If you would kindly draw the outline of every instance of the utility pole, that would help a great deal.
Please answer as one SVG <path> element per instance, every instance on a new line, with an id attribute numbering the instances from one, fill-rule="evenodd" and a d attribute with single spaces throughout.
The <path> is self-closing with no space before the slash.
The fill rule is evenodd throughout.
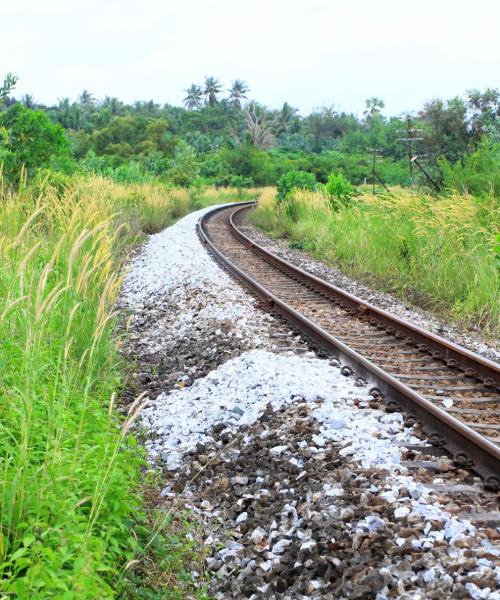
<path id="1" fill-rule="evenodd" d="M 410 180 L 410 188 L 413 189 L 414 178 L 413 175 L 413 164 L 417 157 L 417 156 L 413 157 L 414 146 L 413 148 L 413 143 L 424 139 L 416 136 L 423 130 L 412 127 L 411 117 L 409 113 L 406 116 L 406 137 L 402 138 L 398 138 L 398 141 L 402 141 L 407 143 L 407 149 L 409 166 Z"/>
<path id="2" fill-rule="evenodd" d="M 382 153 L 382 149 L 374 147 L 372 148 L 367 148 L 368 151 L 372 152 L 372 194 L 375 195 L 375 183 L 378 176 L 376 172 L 376 158 L 377 154 L 381 154 Z"/>
<path id="3" fill-rule="evenodd" d="M 413 162 L 414 160 L 416 166 L 422 171 L 424 175 L 438 193 L 442 190 L 440 186 L 431 176 L 428 172 L 419 161 L 418 158 L 420 157 L 416 156 L 413 158 Z"/>

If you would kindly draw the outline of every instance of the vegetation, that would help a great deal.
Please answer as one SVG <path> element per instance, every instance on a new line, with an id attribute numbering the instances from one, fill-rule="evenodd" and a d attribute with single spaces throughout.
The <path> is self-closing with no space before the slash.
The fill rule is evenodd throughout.
<path id="1" fill-rule="evenodd" d="M 338 210 L 343 206 L 350 204 L 353 198 L 356 194 L 355 188 L 352 185 L 341 173 L 335 174 L 333 173 L 329 178 L 325 188 L 326 193 L 332 209 Z"/>
<path id="2" fill-rule="evenodd" d="M 498 238 L 500 227 L 500 209 L 497 198 L 490 194 L 480 198 L 452 193 L 437 199 L 431 196 L 394 188 L 390 192 L 375 196 L 365 193 L 354 202 L 333 208 L 328 195 L 323 192 L 298 191 L 294 193 L 294 219 L 280 204 L 272 193 L 263 194 L 254 217 L 256 224 L 275 236 L 286 236 L 293 246 L 299 246 L 311 252 L 317 258 L 339 266 L 343 270 L 385 290 L 391 291 L 422 306 L 432 307 L 440 313 L 495 335 L 500 334 L 500 283 L 498 267 Z"/>
<path id="3" fill-rule="evenodd" d="M 194 551 L 179 514 L 155 524 L 155 515 L 144 503 L 143 451 L 129 430 L 140 409 L 140 401 L 122 418 L 116 412 L 117 396 L 124 384 L 125 367 L 118 355 L 113 334 L 116 322 L 112 304 L 120 284 L 118 271 L 125 247 L 145 232 L 157 230 L 191 209 L 192 203 L 187 191 L 166 189 L 158 185 L 119 185 L 102 178 L 76 177 L 66 183 L 62 192 L 45 180 L 33 188 L 22 183 L 17 193 L 0 184 L 0 385 L 1 410 L 0 561 L 0 596 L 22 598 L 113 598 L 119 594 L 132 598 L 153 598 L 156 587 L 163 589 L 161 598 L 185 598 L 190 584 L 182 566 Z"/>
<path id="4" fill-rule="evenodd" d="M 116 409 L 128 369 L 118 355 L 113 304 L 120 282 L 120 264 L 129 246 L 193 209 L 216 203 L 262 196 L 255 223 L 355 275 L 468 323 L 478 323 L 494 335 L 499 329 L 499 298 L 500 91 L 471 91 L 463 98 L 427 103 L 413 120 L 424 138 L 416 151 L 424 153 L 417 185 L 434 179 L 444 190 L 440 196 L 395 187 L 374 197 L 355 188 L 373 177 L 373 148 L 383 148 L 383 156 L 375 161 L 380 185 L 409 185 L 407 148 L 398 140 L 406 123 L 383 115 L 384 101 L 371 97 L 361 118 L 326 106 L 303 117 L 286 102 L 276 111 L 248 99 L 249 87 L 236 78 L 223 99 L 224 87 L 215 77 L 207 77 L 203 85 L 193 84 L 186 90 L 185 108 L 140 101 L 130 106 L 111 96 L 98 101 L 85 89 L 77 100 L 64 99 L 54 106 L 39 105 L 31 94 L 17 101 L 12 95 L 18 78 L 9 73 L 0 85 L 0 335 L 1 465 L 0 558 L 0 596 L 22 598 L 195 598 L 184 562 L 197 560 L 195 533 L 181 515 L 156 514 L 154 481 L 144 477 L 143 451 L 129 430 L 140 409 L 139 400 L 124 417 Z"/>
<path id="5" fill-rule="evenodd" d="M 201 84 L 193 84 L 187 88 L 183 107 L 149 101 L 128 105 L 113 96 L 97 100 L 85 89 L 76 101 L 65 97 L 52 107 L 37 103 L 32 94 L 18 100 L 11 95 L 17 79 L 9 74 L 0 89 L 0 136 L 0 151 L 11 166 L 4 167 L 4 176 L 15 179 L 18 165 L 24 161 L 29 177 L 34 177 L 38 164 L 24 156 L 26 141 L 18 136 L 19 128 L 42 126 L 42 114 L 65 132 L 69 148 L 61 146 L 59 158 L 51 160 L 50 168 L 69 174 L 84 168 L 121 182 L 141 183 L 158 179 L 181 185 L 232 185 L 235 177 L 240 179 L 238 185 L 247 187 L 273 185 L 288 171 L 303 171 L 313 174 L 319 182 L 325 184 L 332 173 L 341 174 L 355 186 L 373 180 L 373 148 L 382 150 L 376 161 L 376 179 L 388 185 L 409 185 L 408 148 L 401 138 L 406 136 L 407 118 L 384 115 L 385 105 L 380 98 L 370 98 L 361 117 L 329 107 L 320 108 L 304 116 L 286 102 L 276 111 L 249 99 L 249 86 L 240 79 L 234 80 L 227 90 L 217 78 L 210 76 Z M 468 91 L 463 97 L 428 102 L 411 120 L 412 127 L 418 128 L 420 140 L 413 144 L 419 159 L 414 165 L 418 184 L 430 185 L 419 165 L 423 167 L 438 185 L 447 186 L 457 164 L 467 165 L 468 157 L 485 146 L 493 147 L 500 142 L 500 91 L 493 89 Z M 54 156 L 61 136 L 61 129 L 49 128 L 45 119 L 43 126 L 48 132 L 41 140 L 54 135 Z M 179 172 L 179 163 L 189 168 L 190 174 Z M 479 185 L 483 187 L 490 185 L 487 177 Z"/>
<path id="6" fill-rule="evenodd" d="M 15 104 L 0 115 L 0 130 L 6 131 L 4 142 L 0 148 L 0 159 L 3 163 L 4 175 L 9 181 L 16 181 L 23 167 L 30 173 L 34 173 L 37 169 L 48 166 L 52 160 L 56 161 L 69 156 L 69 145 L 63 128 L 59 125 L 53 123 L 43 112 L 30 110 L 19 104 Z"/>

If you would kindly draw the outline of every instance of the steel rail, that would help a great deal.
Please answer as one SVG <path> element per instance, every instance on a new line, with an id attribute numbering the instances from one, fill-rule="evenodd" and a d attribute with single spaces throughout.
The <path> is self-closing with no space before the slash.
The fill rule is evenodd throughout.
<path id="1" fill-rule="evenodd" d="M 197 232 L 202 242 L 218 262 L 260 298 L 268 309 L 277 313 L 315 340 L 319 345 L 340 359 L 342 363 L 372 384 L 370 394 L 382 397 L 392 410 L 401 409 L 410 420 L 418 420 L 434 445 L 445 447 L 452 455 L 456 463 L 471 469 L 480 474 L 487 489 L 500 490 L 500 448 L 455 417 L 440 408 L 348 346 L 276 296 L 241 269 L 218 249 L 206 229 L 207 222 L 218 212 L 230 210 L 228 224 L 234 237 L 247 248 L 278 268 L 287 272 L 330 299 L 341 300 L 340 306 L 353 309 L 396 331 L 400 331 L 420 344 L 420 350 L 427 351 L 435 358 L 444 360 L 448 366 L 459 367 L 468 375 L 481 378 L 488 387 L 498 387 L 500 379 L 500 366 L 442 338 L 395 317 L 270 253 L 242 233 L 234 223 L 234 216 L 256 204 L 247 202 L 222 206 L 205 213 L 197 223 Z"/>

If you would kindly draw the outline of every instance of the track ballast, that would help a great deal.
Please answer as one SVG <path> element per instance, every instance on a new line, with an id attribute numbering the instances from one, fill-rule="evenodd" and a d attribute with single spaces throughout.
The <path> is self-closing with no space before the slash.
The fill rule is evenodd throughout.
<path id="1" fill-rule="evenodd" d="M 198 224 L 199 235 L 217 260 L 261 299 L 269 310 L 281 315 L 341 361 L 345 375 L 354 374 L 372 384 L 371 395 L 382 397 L 390 410 L 403 410 L 408 424 L 418 420 L 432 443 L 449 451 L 458 465 L 472 469 L 482 476 L 486 488 L 500 490 L 500 367 L 492 362 L 376 308 L 264 250 L 241 232 L 237 226 L 243 213 L 253 206 L 247 203 L 215 209 L 203 217 Z"/>

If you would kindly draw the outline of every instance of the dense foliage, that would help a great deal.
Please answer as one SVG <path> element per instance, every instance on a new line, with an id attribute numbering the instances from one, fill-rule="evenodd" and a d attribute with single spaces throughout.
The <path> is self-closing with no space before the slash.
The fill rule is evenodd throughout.
<path id="1" fill-rule="evenodd" d="M 62 192 L 45 179 L 28 186 L 21 180 L 18 192 L 0 182 L 0 391 L 1 420 L 0 453 L 0 598 L 86 600 L 119 598 L 172 599 L 203 597 L 187 591 L 192 586 L 184 567 L 195 551 L 192 535 L 177 515 L 156 514 L 143 497 L 154 499 L 155 483 L 151 473 L 147 473 L 144 452 L 129 430 L 141 407 L 141 400 L 117 413 L 118 397 L 125 384 L 126 366 L 118 351 L 116 340 L 117 321 L 113 306 L 120 283 L 120 263 L 129 244 L 147 232 L 158 231 L 196 206 L 227 199 L 207 194 L 194 197 L 185 190 L 170 189 L 161 184 L 121 185 L 99 177 L 77 176 L 67 181 Z"/>
<path id="2" fill-rule="evenodd" d="M 31 173 L 41 167 L 48 166 L 52 160 L 56 161 L 64 157 L 69 157 L 69 145 L 63 128 L 59 125 L 52 122 L 45 113 L 28 109 L 20 104 L 14 104 L 4 112 L 0 113 L 0 129 L 5 132 L 4 140 L 0 148 L 0 159 L 3 163 L 5 176 L 14 180 L 18 177 L 23 166 Z"/>
<path id="3" fill-rule="evenodd" d="M 291 246 L 309 250 L 315 257 L 333 264 L 376 287 L 393 292 L 421 307 L 429 307 L 445 316 L 477 329 L 478 324 L 484 332 L 498 335 L 500 331 L 500 281 L 499 277 L 500 241 L 500 210 L 498 199 L 488 194 L 478 197 L 454 193 L 439 198 L 391 187 L 389 192 L 373 196 L 365 191 L 356 198 L 332 206 L 331 197 L 326 191 L 296 191 L 293 195 L 293 211 L 276 200 L 273 192 L 263 194 L 254 216 L 256 224 L 275 236 L 288 238 Z"/>
<path id="4" fill-rule="evenodd" d="M 401 138 L 408 137 L 407 127 L 416 132 L 409 135 L 422 139 L 413 142 L 413 153 L 419 157 L 414 166 L 417 183 L 431 185 L 423 170 L 439 185 L 474 190 L 499 189 L 490 165 L 492 159 L 497 172 L 500 137 L 500 90 L 468 91 L 464 97 L 429 101 L 411 120 L 385 116 L 383 100 L 370 98 L 361 117 L 329 107 L 320 108 L 303 117 L 285 101 L 281 109 L 272 110 L 248 98 L 249 88 L 241 79 L 234 81 L 226 98 L 222 97 L 223 87 L 214 77 L 208 77 L 202 85 L 193 84 L 186 91 L 185 108 L 151 101 L 128 105 L 113 96 L 99 101 L 85 90 L 75 102 L 65 97 L 52 107 L 40 104 L 29 94 L 19 101 L 10 95 L 17 79 L 9 75 L 0 89 L 0 152 L 10 175 L 24 162 L 31 176 L 34 169 L 50 162 L 52 168 L 68 174 L 80 169 L 109 177 L 117 181 L 146 182 L 157 178 L 185 186 L 202 183 L 224 186 L 274 185 L 289 170 L 313 173 L 319 183 L 326 183 L 332 173 L 341 174 L 355 186 L 373 179 L 373 149 L 377 149 L 376 168 L 377 183 L 406 185 L 410 184 L 407 145 Z M 34 127 L 47 129 L 44 135 L 36 135 L 40 147 L 29 151 L 19 136 L 20 128 L 33 138 Z M 47 143 L 53 147 L 52 158 L 47 160 Z M 69 149 L 61 138 L 64 129 Z M 477 173 L 470 178 L 471 167 Z"/>

